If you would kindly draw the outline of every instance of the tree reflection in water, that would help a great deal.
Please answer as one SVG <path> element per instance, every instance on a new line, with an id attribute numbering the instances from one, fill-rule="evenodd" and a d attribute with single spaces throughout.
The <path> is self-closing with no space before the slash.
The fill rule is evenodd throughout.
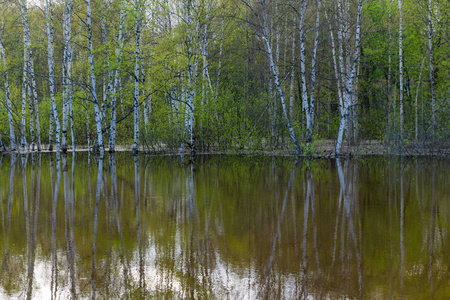
<path id="1" fill-rule="evenodd" d="M 0 298 L 64 299 L 69 298 L 206 298 L 234 299 L 277 298 L 284 299 L 311 298 L 379 298 L 420 297 L 446 298 L 450 293 L 447 268 L 450 261 L 446 245 L 450 227 L 447 196 L 450 192 L 443 179 L 448 177 L 449 163 L 444 160 L 418 159 L 412 161 L 407 159 L 317 160 L 295 162 L 287 158 L 271 158 L 216 156 L 202 157 L 193 165 L 183 165 L 174 157 L 140 157 L 132 160 L 120 153 L 91 164 L 83 154 L 61 156 L 59 161 L 45 155 L 5 156 L 1 159 L 0 194 L 0 251 L 1 255 Z"/>

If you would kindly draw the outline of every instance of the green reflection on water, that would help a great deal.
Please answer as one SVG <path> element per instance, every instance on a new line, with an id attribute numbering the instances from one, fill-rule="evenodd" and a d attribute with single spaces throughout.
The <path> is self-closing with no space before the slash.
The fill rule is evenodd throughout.
<path id="1" fill-rule="evenodd" d="M 102 163 L 82 154 L 64 157 L 58 162 L 49 155 L 5 156 L 1 158 L 0 174 L 0 272 L 0 297 L 43 298 L 184 298 L 282 298 L 291 299 L 309 296 L 317 298 L 400 298 L 450 298 L 449 275 L 449 187 L 446 183 L 450 163 L 442 159 L 391 159 L 372 157 L 356 160 L 302 160 L 297 164 L 290 158 L 219 156 L 201 156 L 195 166 L 185 165 L 179 157 L 142 157 L 135 159 L 126 153 L 108 157 Z"/>

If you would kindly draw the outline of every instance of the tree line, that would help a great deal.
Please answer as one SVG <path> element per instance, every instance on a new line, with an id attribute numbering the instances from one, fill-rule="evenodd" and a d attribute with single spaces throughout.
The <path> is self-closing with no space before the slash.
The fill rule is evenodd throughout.
<path id="1" fill-rule="evenodd" d="M 311 152 L 317 139 L 335 139 L 335 153 L 339 156 L 345 138 L 352 146 L 362 140 L 375 139 L 391 144 L 440 145 L 448 139 L 449 51 L 449 2 L 438 0 L 340 0 L 336 1 L 322 0 L 285 1 L 271 0 L 89 0 L 39 1 L 2 1 L 0 40 L 0 87 L 0 148 L 12 151 L 40 151 L 46 148 L 64 152 L 82 146 L 92 147 L 103 157 L 106 148 L 113 153 L 119 145 L 133 145 L 133 153 L 143 150 L 154 151 L 204 151 L 288 150 L 300 155 Z"/>

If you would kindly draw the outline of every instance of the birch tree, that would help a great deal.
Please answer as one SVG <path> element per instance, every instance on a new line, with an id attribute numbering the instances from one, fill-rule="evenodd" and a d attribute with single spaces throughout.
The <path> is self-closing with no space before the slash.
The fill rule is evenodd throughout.
<path id="1" fill-rule="evenodd" d="M 69 115 L 72 99 L 72 86 L 71 82 L 72 64 L 71 30 L 72 0 L 65 0 L 65 4 L 63 16 L 63 35 L 64 41 L 63 64 L 62 68 L 63 92 L 63 110 L 62 133 L 62 140 L 61 147 L 63 152 L 67 152 L 67 130 Z"/>
<path id="2" fill-rule="evenodd" d="M 429 0 L 428 3 L 427 33 L 428 43 L 429 68 L 430 76 L 430 81 L 431 103 L 432 125 L 432 140 L 434 141 L 435 137 L 436 123 L 436 117 L 435 92 L 434 63 L 433 40 L 432 42 L 433 34 L 433 26 L 432 22 L 433 6 L 433 1 Z"/>
<path id="3" fill-rule="evenodd" d="M 12 113 L 11 96 L 9 85 L 8 72 L 6 58 L 5 49 L 3 43 L 3 39 L 1 35 L 0 38 L 0 49 L 1 59 L 3 64 L 4 72 L 3 70 L 4 76 L 4 80 L 6 99 L 6 106 L 8 114 L 9 131 L 10 149 L 12 151 L 16 151 L 16 141 L 14 129 L 14 121 Z"/>
<path id="4" fill-rule="evenodd" d="M 59 152 L 60 150 L 60 125 L 58 116 L 58 112 L 56 106 L 54 86 L 55 86 L 54 77 L 54 58 L 53 35 L 54 37 L 53 28 L 53 20 L 52 5 L 51 0 L 46 0 L 46 11 L 47 33 L 48 51 L 47 56 L 49 72 L 49 83 L 51 106 L 51 112 L 52 110 L 51 116 L 54 121 L 56 129 L 56 135 L 55 133 L 56 143 L 56 151 Z"/>
<path id="5" fill-rule="evenodd" d="M 31 109 L 30 114 L 30 124 L 31 146 L 31 150 L 34 150 L 35 143 L 38 151 L 41 151 L 40 123 L 39 118 L 38 104 L 36 84 L 34 70 L 34 65 L 31 46 L 31 36 L 28 17 L 27 4 L 26 0 L 21 0 L 21 15 L 23 27 L 24 53 L 23 81 L 22 94 L 22 144 L 21 146 L 24 151 L 26 146 L 25 131 L 25 119 L 26 99 L 28 94 L 29 98 L 29 105 Z M 36 130 L 36 141 L 35 141 L 34 130 Z M 33 117 L 34 119 L 34 126 L 33 123 Z"/>
<path id="6" fill-rule="evenodd" d="M 400 141 L 403 141 L 404 119 L 403 106 L 404 95 L 403 94 L 403 27 L 403 15 L 402 0 L 398 0 L 399 16 L 399 107 L 400 129 Z"/>
<path id="7" fill-rule="evenodd" d="M 255 16 L 258 20 L 260 26 L 262 30 L 262 36 L 267 55 L 269 60 L 270 66 L 275 84 L 280 100 L 283 112 L 287 125 L 290 137 L 295 149 L 298 156 L 300 156 L 303 152 L 293 128 L 286 104 L 285 99 L 284 93 L 282 89 L 277 69 L 275 65 L 270 38 L 269 38 L 267 18 L 267 9 L 265 0 L 260 0 L 259 4 L 261 8 L 261 16 L 251 8 L 250 4 L 246 2 L 243 3 L 252 10 Z"/>
<path id="8" fill-rule="evenodd" d="M 86 22 L 88 34 L 88 41 L 89 59 L 91 78 L 91 84 L 90 91 L 94 107 L 95 119 L 97 135 L 97 141 L 99 150 L 100 158 L 104 158 L 104 148 L 102 130 L 102 123 L 99 105 L 98 99 L 96 91 L 96 81 L 94 64 L 93 47 L 92 35 L 91 16 L 91 1 L 87 0 L 87 22 Z"/>
<path id="9" fill-rule="evenodd" d="M 122 0 L 121 3 L 119 24 L 118 41 L 118 45 L 115 50 L 116 57 L 116 61 L 114 73 L 113 83 L 113 87 L 111 103 L 110 133 L 109 140 L 109 152 L 115 152 L 116 127 L 117 115 L 116 108 L 117 110 L 117 97 L 119 77 L 119 67 L 118 65 L 121 60 L 122 56 L 124 43 L 123 34 L 125 18 L 125 5 L 126 1 Z"/>
<path id="10" fill-rule="evenodd" d="M 134 106 L 133 110 L 134 132 L 134 138 L 133 155 L 137 155 L 139 148 L 139 96 L 140 92 L 139 89 L 139 85 L 140 71 L 139 71 L 141 59 L 141 44 L 140 46 L 141 39 L 141 35 L 142 11 L 143 7 L 141 7 L 141 0 L 136 0 L 135 3 L 136 14 L 135 27 L 135 57 L 134 80 Z"/>
<path id="11" fill-rule="evenodd" d="M 301 68 L 303 109 L 305 110 L 307 126 L 307 146 L 309 147 L 312 140 L 312 134 L 314 122 L 315 105 L 316 71 L 316 63 L 319 35 L 320 15 L 321 1 L 317 0 L 317 10 L 316 19 L 315 36 L 313 50 L 311 67 L 311 71 L 310 88 L 311 88 L 310 97 L 308 97 L 307 83 L 306 78 L 306 63 L 304 25 L 304 17 L 308 4 L 308 0 L 302 2 L 300 10 L 299 26 L 300 30 L 300 56 Z"/>
<path id="12" fill-rule="evenodd" d="M 196 53 L 195 36 L 198 36 L 199 28 L 198 20 L 194 20 L 192 12 L 194 9 L 195 0 L 183 0 L 183 10 L 185 15 L 186 29 L 186 69 L 186 87 L 185 91 L 186 95 L 186 103 L 185 126 L 187 129 L 189 137 L 189 144 L 191 152 L 191 162 L 193 159 L 195 154 L 194 139 L 194 118 L 195 106 L 194 102 L 195 94 L 195 89 L 194 82 L 197 76 L 198 53 Z M 185 141 L 182 142 L 181 151 L 183 151 Z M 194 31 L 196 34 L 194 37 Z"/>
<path id="13" fill-rule="evenodd" d="M 356 23 L 354 56 L 352 58 L 348 58 L 351 62 L 349 73 L 346 82 L 345 88 L 344 88 L 343 107 L 340 119 L 340 124 L 338 133 L 338 137 L 336 143 L 336 147 L 335 154 L 340 155 L 341 148 L 343 139 L 344 129 L 346 127 L 350 110 L 352 93 L 355 93 L 353 84 L 355 79 L 357 63 L 359 59 L 361 27 L 362 9 L 362 5 L 364 0 L 358 0 L 357 11 L 357 19 Z M 340 61 L 341 67 L 343 64 L 343 56 L 344 55 L 340 54 Z M 339 0 L 337 5 L 342 5 L 341 0 Z M 343 29 L 342 27 L 338 29 L 338 33 Z M 339 53 L 342 53 L 341 49 Z"/>

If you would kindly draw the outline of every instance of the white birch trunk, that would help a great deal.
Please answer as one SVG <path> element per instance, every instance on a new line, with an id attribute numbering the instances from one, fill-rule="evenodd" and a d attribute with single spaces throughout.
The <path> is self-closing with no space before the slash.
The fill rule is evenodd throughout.
<path id="1" fill-rule="evenodd" d="M 65 6 L 63 16 L 63 31 L 64 45 L 62 73 L 63 77 L 63 110 L 62 133 L 61 150 L 66 153 L 67 149 L 67 129 L 70 109 L 72 97 L 71 96 L 72 87 L 71 86 L 71 63 L 72 59 L 71 40 L 71 22 L 72 4 L 72 0 L 65 0 Z"/>
<path id="2" fill-rule="evenodd" d="M 32 141 L 31 142 L 31 150 L 34 150 L 34 131 L 36 128 L 37 142 L 37 150 L 41 151 L 40 140 L 40 131 L 39 116 L 37 94 L 34 70 L 34 65 L 32 57 L 31 44 L 31 37 L 28 18 L 27 6 L 26 0 L 21 0 L 21 14 L 23 27 L 24 41 L 24 77 L 23 81 L 24 85 L 22 89 L 22 112 L 25 111 L 24 103 L 26 105 L 27 90 L 29 90 L 28 95 L 30 97 L 29 104 L 31 108 L 30 113 L 30 121 L 34 118 L 35 120 L 35 129 L 33 125 L 33 122 L 30 122 L 30 133 Z M 25 136 L 23 136 L 22 146 L 24 149 L 26 142 Z M 25 127 L 25 116 L 22 116 L 23 127 Z M 23 129 L 23 134 L 26 132 Z"/>
<path id="3" fill-rule="evenodd" d="M 140 36 L 141 24 L 140 13 L 141 12 L 137 11 L 137 17 L 135 27 L 135 39 L 136 37 L 135 46 L 135 60 L 134 87 L 135 85 L 134 94 L 134 109 L 133 113 L 134 131 L 134 138 L 133 155 L 136 155 L 138 153 L 139 141 L 139 84 L 140 72 L 139 74 L 140 62 L 140 40 L 141 42 Z M 136 7 L 138 11 L 140 8 L 138 4 L 138 0 L 136 0 Z"/>
<path id="4" fill-rule="evenodd" d="M 36 136 L 36 142 L 37 150 L 41 152 L 41 141 L 40 126 L 40 122 L 38 104 L 36 83 L 35 79 L 34 68 L 34 64 L 32 56 L 31 47 L 30 48 L 29 54 L 30 58 L 29 60 L 30 66 L 30 70 L 29 70 L 31 77 L 31 85 L 32 93 L 33 97 L 32 102 L 33 109 L 35 122 Z M 30 42 L 30 47 L 31 45 L 31 40 Z"/>
<path id="5" fill-rule="evenodd" d="M 267 30 L 268 31 L 266 19 L 266 14 L 263 10 L 263 23 L 262 21 L 263 36 L 270 64 L 273 74 L 275 82 L 276 87 L 279 94 L 282 107 L 284 115 L 288 128 L 289 133 L 295 149 L 298 156 L 302 155 L 302 150 L 300 146 L 291 123 L 291 121 L 286 106 L 284 94 L 281 87 L 277 71 L 275 67 L 272 51 L 268 34 Z M 261 3 L 262 7 L 264 5 Z"/>
<path id="6" fill-rule="evenodd" d="M 119 27 L 119 31 L 118 36 L 119 46 L 115 49 L 116 59 L 116 69 L 114 70 L 114 74 L 113 95 L 111 101 L 111 118 L 110 122 L 111 126 L 110 128 L 109 145 L 109 152 L 115 152 L 116 125 L 117 127 L 116 120 L 117 98 L 117 94 L 119 78 L 119 69 L 118 65 L 121 60 L 122 55 L 123 43 L 123 29 L 125 17 L 125 2 L 126 1 L 122 0 L 121 5 Z"/>
<path id="7" fill-rule="evenodd" d="M 362 13 L 362 5 L 364 0 L 358 0 L 358 8 L 356 28 L 355 39 L 355 45 L 354 56 L 351 68 L 345 88 L 346 90 L 344 101 L 343 113 L 341 117 L 340 124 L 336 146 L 335 154 L 338 156 L 340 153 L 343 137 L 344 129 L 346 126 L 347 119 L 349 114 L 349 108 L 351 101 L 351 95 L 353 92 L 353 84 L 355 76 L 357 62 L 359 58 L 360 40 L 361 23 Z"/>
<path id="8" fill-rule="evenodd" d="M 415 140 L 417 143 L 418 139 L 418 104 L 419 88 L 421 83 L 422 77 L 423 69 L 425 58 L 426 57 L 424 57 L 421 64 L 419 79 L 417 85 L 417 87 L 415 99 Z"/>
<path id="9" fill-rule="evenodd" d="M 8 73 L 7 69 L 6 56 L 2 38 L 0 35 L 0 53 L 2 57 L 2 61 L 4 69 L 4 80 L 6 99 L 8 115 L 8 119 L 10 134 L 9 132 L 10 146 L 10 150 L 12 151 L 16 151 L 16 141 L 14 129 L 14 122 L 12 113 L 11 96 L 9 85 Z"/>
<path id="10" fill-rule="evenodd" d="M 399 107 L 400 129 L 400 141 L 403 141 L 404 122 L 403 105 L 403 50 L 403 28 L 402 30 L 403 17 L 402 0 L 398 0 L 399 14 Z"/>
<path id="11" fill-rule="evenodd" d="M 331 22 L 328 17 L 327 11 L 325 8 L 325 14 L 328 24 L 330 34 L 331 42 L 331 46 L 333 62 L 333 65 L 337 87 L 337 91 L 339 103 L 339 109 L 342 116 L 343 108 L 343 101 L 341 85 L 341 80 L 339 74 L 337 61 L 336 56 L 336 49 L 334 35 L 332 29 Z"/>
<path id="12" fill-rule="evenodd" d="M 433 4 L 432 0 L 428 0 L 428 21 L 427 19 L 428 26 L 427 34 L 428 42 L 429 62 L 430 82 L 431 102 L 432 124 L 432 137 L 433 143 L 435 138 L 436 121 L 436 117 L 435 115 L 436 111 L 435 98 L 435 90 L 434 67 L 434 62 L 433 43 L 432 39 L 433 35 L 432 16 L 432 12 Z"/>
<path id="13" fill-rule="evenodd" d="M 104 157 L 104 148 L 102 130 L 102 123 L 99 106 L 98 99 L 96 91 L 96 82 L 94 66 L 93 46 L 92 39 L 91 16 L 91 0 L 87 0 L 87 27 L 88 33 L 89 55 L 89 59 L 91 75 L 91 94 L 94 106 L 95 119 L 97 135 L 97 139 L 99 148 L 100 159 Z"/>
<path id="14" fill-rule="evenodd" d="M 391 89 L 392 65 L 392 33 L 391 26 L 392 20 L 391 22 L 392 10 L 392 0 L 389 0 L 389 20 L 388 24 L 389 28 L 389 44 L 388 65 L 388 82 L 387 86 L 388 100 L 388 125 L 389 135 L 391 134 L 392 130 L 392 97 L 391 93 L 392 87 Z"/>
<path id="15" fill-rule="evenodd" d="M 291 76 L 290 81 L 291 79 L 290 86 L 290 118 L 293 119 L 294 117 L 295 96 L 294 88 L 295 80 L 295 54 L 296 26 L 296 20 L 294 15 L 293 25 L 294 24 L 293 28 L 292 39 L 292 46 L 291 53 L 292 57 L 291 64 L 292 62 L 291 72 Z"/>
<path id="16" fill-rule="evenodd" d="M 48 62 L 49 72 L 49 83 L 51 103 L 52 118 L 55 124 L 56 129 L 55 133 L 56 147 L 56 151 L 59 152 L 60 150 L 60 126 L 56 104 L 54 86 L 55 86 L 54 77 L 54 58 L 53 35 L 53 16 L 51 0 L 46 0 L 46 8 L 47 30 L 48 54 L 47 58 Z"/>
<path id="17" fill-rule="evenodd" d="M 303 2 L 301 6 L 300 15 L 300 54 L 301 66 L 302 88 L 302 98 L 303 108 L 305 112 L 306 117 L 307 129 L 307 134 L 306 138 L 308 148 L 312 140 L 312 134 L 314 122 L 315 97 L 315 82 L 316 64 L 316 60 L 318 44 L 319 33 L 320 17 L 320 11 L 321 1 L 319 0 L 317 2 L 317 9 L 315 35 L 311 68 L 311 92 L 309 100 L 308 97 L 306 77 L 306 70 L 305 39 L 303 25 L 304 15 L 307 9 L 308 1 Z"/>

